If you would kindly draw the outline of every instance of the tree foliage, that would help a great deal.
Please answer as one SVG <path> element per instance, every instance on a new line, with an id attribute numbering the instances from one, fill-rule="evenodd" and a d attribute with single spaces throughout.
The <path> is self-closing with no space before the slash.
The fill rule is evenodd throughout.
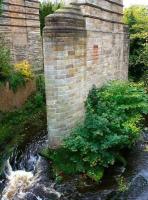
<path id="1" fill-rule="evenodd" d="M 2 13 L 2 6 L 3 0 L 0 0 L 0 16 Z"/>
<path id="2" fill-rule="evenodd" d="M 47 1 L 45 2 L 41 2 L 40 5 L 39 14 L 40 12 L 40 24 L 41 34 L 42 34 L 43 29 L 45 25 L 45 17 L 48 15 L 53 13 L 62 6 L 62 3 L 52 3 L 51 1 Z"/>
<path id="3" fill-rule="evenodd" d="M 2 37 L 0 40 L 0 81 L 4 81 L 10 74 L 11 68 L 12 70 L 11 58 L 10 51 L 6 46 L 5 42 L 4 41 Z"/>
<path id="4" fill-rule="evenodd" d="M 148 106 L 147 102 L 148 98 L 146 93 L 143 88 L 142 84 L 138 84 L 123 82 L 114 82 L 107 85 L 100 89 L 94 87 L 90 92 L 86 101 L 85 106 L 86 110 L 84 123 L 76 128 L 71 136 L 65 139 L 64 143 L 58 150 L 49 150 L 49 156 L 53 163 L 54 167 L 58 173 L 63 173 L 69 174 L 82 173 L 86 174 L 94 180 L 99 181 L 102 177 L 104 168 L 108 167 L 116 162 L 116 160 L 120 160 L 122 162 L 124 160 L 120 154 L 120 151 L 125 148 L 130 148 L 136 142 L 140 135 L 141 129 L 140 123 L 142 119 L 142 113 L 148 113 Z"/>
<path id="5" fill-rule="evenodd" d="M 124 12 L 124 22 L 129 26 L 130 36 L 130 60 L 129 73 L 130 77 L 134 79 L 136 81 L 140 80 L 143 75 L 145 74 L 148 69 L 148 44 L 148 8 L 144 6 L 132 6 L 130 7 L 125 9 Z"/>

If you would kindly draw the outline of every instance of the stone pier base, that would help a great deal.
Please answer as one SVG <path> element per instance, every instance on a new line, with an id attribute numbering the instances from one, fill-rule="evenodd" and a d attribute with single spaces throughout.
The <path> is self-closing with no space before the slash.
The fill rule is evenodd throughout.
<path id="1" fill-rule="evenodd" d="M 89 91 L 95 83 L 96 87 L 100 87 L 109 80 L 122 79 L 127 79 L 128 75 L 128 35 L 127 30 L 122 22 L 122 16 L 123 6 L 120 1 L 111 1 L 107 0 L 93 1 L 88 0 L 87 3 L 81 0 L 64 7 L 46 18 L 46 26 L 44 30 L 44 53 L 45 75 L 47 110 L 49 141 L 49 146 L 53 148 L 59 146 L 61 143 L 63 138 L 70 134 L 72 128 L 78 123 L 83 120 L 84 112 L 84 101 L 85 101 Z"/>

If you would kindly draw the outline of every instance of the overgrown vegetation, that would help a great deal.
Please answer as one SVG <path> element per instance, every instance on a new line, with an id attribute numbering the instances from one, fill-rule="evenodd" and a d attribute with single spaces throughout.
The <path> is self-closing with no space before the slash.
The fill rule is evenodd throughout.
<path id="1" fill-rule="evenodd" d="M 41 2 L 40 5 L 40 11 L 39 9 L 40 17 L 40 25 L 41 35 L 43 31 L 43 29 L 45 26 L 45 17 L 50 14 L 54 13 L 55 11 L 63 6 L 63 5 L 62 1 L 61 3 L 53 3 L 50 1 L 46 2 Z"/>
<path id="2" fill-rule="evenodd" d="M 144 76 L 146 83 L 148 79 L 148 8 L 145 6 L 132 6 L 130 7 L 125 9 L 124 12 L 124 22 L 129 26 L 130 38 L 130 56 L 129 75 L 134 81 L 138 81 Z"/>
<path id="3" fill-rule="evenodd" d="M 44 130 L 46 126 L 46 116 L 44 86 L 43 78 L 44 77 L 40 76 L 38 77 L 37 78 L 37 89 L 36 93 L 31 96 L 22 108 L 15 110 L 14 112 L 0 113 L 0 169 L 1 169 L 3 162 L 8 156 L 14 147 L 16 143 L 16 141 L 21 140 L 24 134 L 28 134 L 30 131 L 32 135 L 33 129 L 35 133 L 38 131 Z"/>
<path id="4" fill-rule="evenodd" d="M 0 0 L 0 16 L 2 13 L 2 6 L 3 0 Z"/>
<path id="5" fill-rule="evenodd" d="M 43 76 L 37 76 L 36 78 L 32 71 L 32 67 L 27 60 L 23 60 L 20 62 L 12 65 L 12 61 L 10 51 L 5 42 L 2 35 L 0 38 L 0 85 L 4 85 L 9 84 L 9 87 L 15 92 L 19 88 L 25 85 L 27 81 L 32 80 L 30 79 L 36 80 L 37 84 L 37 90 L 28 100 L 24 106 L 20 109 L 18 109 L 13 112 L 0 112 L 0 172 L 2 167 L 3 162 L 8 156 L 14 147 L 16 143 L 20 140 L 25 133 L 26 135 L 34 129 L 37 131 L 43 130 L 46 126 L 45 103 L 45 95 L 44 80 Z"/>
<path id="6" fill-rule="evenodd" d="M 118 187 L 118 191 L 120 192 L 124 192 L 128 190 L 128 185 L 124 177 L 122 176 L 117 179 Z"/>
<path id="7" fill-rule="evenodd" d="M 85 174 L 89 177 L 98 182 L 103 176 L 104 168 L 114 165 L 116 161 L 124 162 L 124 160 L 120 152 L 125 148 L 131 148 L 135 143 L 139 137 L 141 132 L 142 127 L 141 123 L 143 118 L 142 114 L 148 112 L 148 97 L 144 89 L 142 84 L 137 84 L 125 82 L 120 82 L 112 82 L 105 86 L 100 89 L 94 87 L 90 92 L 87 99 L 85 103 L 85 108 L 86 110 L 84 123 L 78 126 L 69 137 L 65 139 L 63 145 L 59 149 L 55 150 L 51 150 L 43 152 L 48 158 L 52 160 L 55 173 L 59 175 L 63 173 L 66 174 L 75 174 L 80 173 Z"/>
<path id="8" fill-rule="evenodd" d="M 9 49 L 5 47 L 5 44 L 2 40 L 1 38 L 0 45 L 0 81 L 2 81 L 6 80 L 10 73 L 11 67 L 12 69 L 11 60 L 10 51 Z"/>
<path id="9" fill-rule="evenodd" d="M 18 87 L 25 85 L 26 81 L 27 81 L 33 78 L 34 77 L 33 73 L 31 69 L 31 66 L 28 61 L 21 61 L 21 62 L 14 65 L 11 63 L 11 59 L 10 50 L 6 47 L 5 42 L 1 41 L 3 40 L 1 38 L 0 47 L 0 84 L 3 85 L 7 83 L 8 81 L 10 88 L 11 88 L 15 91 L 16 91 Z"/>

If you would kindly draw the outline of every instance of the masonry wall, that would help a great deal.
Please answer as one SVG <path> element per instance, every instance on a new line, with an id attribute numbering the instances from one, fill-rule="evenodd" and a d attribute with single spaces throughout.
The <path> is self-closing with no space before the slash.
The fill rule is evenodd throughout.
<path id="1" fill-rule="evenodd" d="M 116 1 L 104 0 L 94 0 L 92 5 L 91 0 L 87 0 L 87 1 L 83 3 L 79 3 L 82 12 L 85 19 L 86 25 L 87 34 L 86 62 L 86 84 L 85 89 L 87 94 L 89 90 L 92 86 L 94 84 L 99 87 L 103 85 L 107 81 L 115 79 L 127 79 L 128 75 L 128 36 L 125 28 L 122 22 L 123 18 L 123 5 L 121 0 Z"/>
<path id="2" fill-rule="evenodd" d="M 1 17 L 0 15 L 0 37 L 5 39 L 5 40 L 7 44 L 11 50 L 12 58 L 13 62 L 16 63 L 23 60 L 27 60 L 32 64 L 33 68 L 34 71 L 39 72 L 43 70 L 43 61 L 42 44 L 42 40 L 40 34 L 39 10 L 39 2 L 36 0 L 3 0 L 3 12 Z"/>
<path id="3" fill-rule="evenodd" d="M 21 108 L 23 104 L 27 101 L 28 97 L 32 95 L 36 90 L 36 84 L 35 80 L 31 80 L 25 83 L 27 84 L 24 86 L 19 87 L 16 91 L 13 91 L 12 88 L 11 89 L 8 82 L 6 85 L 1 85 L 0 88 L 0 111 L 5 112 L 15 111 L 16 109 Z"/>
<path id="4" fill-rule="evenodd" d="M 127 30 L 122 22 L 122 16 L 123 6 L 121 1 L 99 0 L 101 1 L 94 0 L 92 4 L 92 0 L 82 1 L 78 0 L 77 2 L 69 5 L 64 8 L 59 10 L 55 14 L 47 16 L 46 25 L 44 32 L 44 45 L 45 77 L 46 89 L 47 105 L 49 144 L 53 148 L 61 144 L 62 139 L 68 135 L 73 127 L 83 119 L 84 113 L 84 101 L 85 101 L 89 91 L 94 84 L 99 87 L 100 87 L 109 80 L 122 79 L 127 79 L 128 75 L 128 35 Z"/>

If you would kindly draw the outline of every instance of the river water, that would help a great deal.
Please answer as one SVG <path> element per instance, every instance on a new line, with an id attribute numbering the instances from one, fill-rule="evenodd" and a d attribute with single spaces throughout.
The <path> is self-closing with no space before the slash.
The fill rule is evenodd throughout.
<path id="1" fill-rule="evenodd" d="M 100 184 L 96 184 L 89 180 L 80 180 L 77 176 L 70 179 L 66 180 L 62 183 L 55 183 L 52 175 L 50 169 L 50 162 L 45 160 L 39 156 L 39 151 L 43 148 L 47 146 L 47 135 L 44 131 L 40 134 L 30 139 L 25 140 L 15 148 L 12 154 L 6 162 L 4 168 L 4 175 L 0 182 L 0 188 L 1 192 L 0 199 L 3 200 L 57 200 L 55 199 L 64 200 L 148 200 L 148 133 L 144 133 L 141 139 L 127 156 L 128 164 L 126 169 L 122 166 L 118 166 L 118 167 L 107 170 L 104 178 Z M 118 191 L 118 187 L 117 180 L 123 175 L 125 179 L 125 184 L 127 184 L 126 191 Z"/>

